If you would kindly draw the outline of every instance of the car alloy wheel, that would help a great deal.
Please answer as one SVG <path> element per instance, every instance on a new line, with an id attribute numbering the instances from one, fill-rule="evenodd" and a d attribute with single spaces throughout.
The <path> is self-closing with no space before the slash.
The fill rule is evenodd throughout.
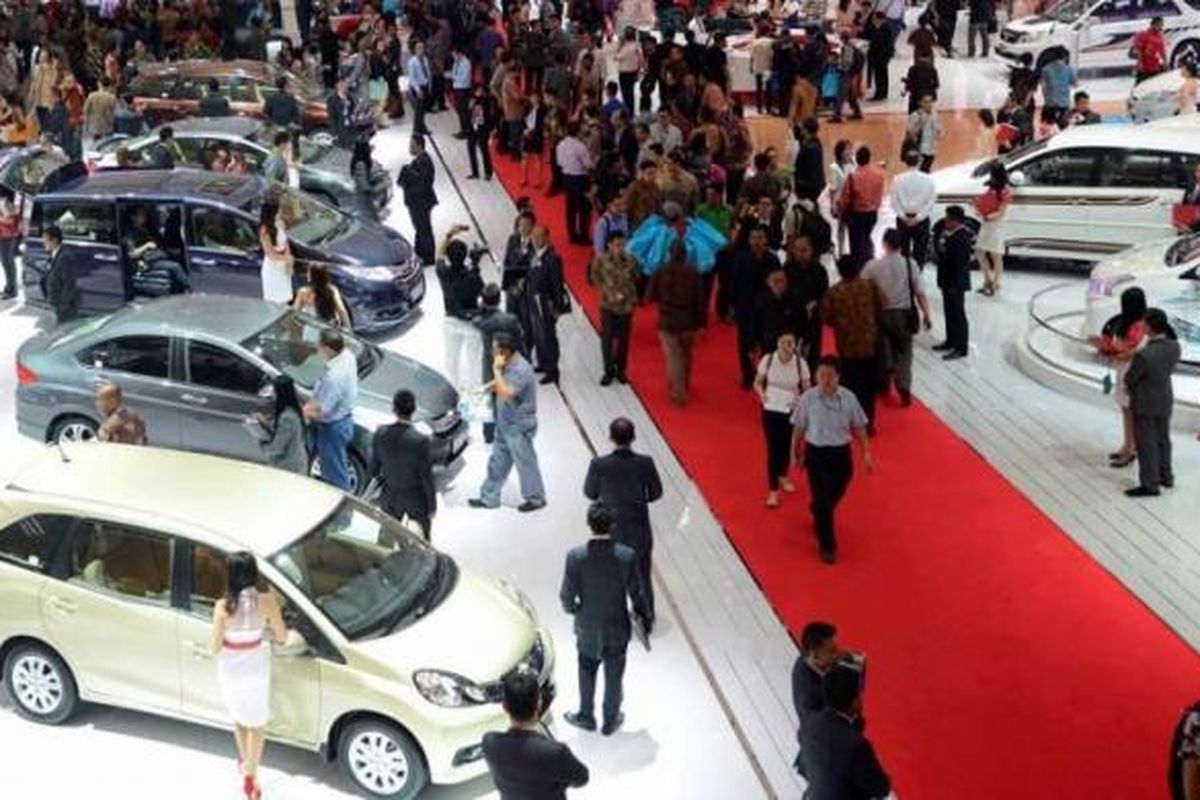
<path id="1" fill-rule="evenodd" d="M 347 765 L 356 782 L 364 788 L 378 795 L 393 796 L 404 790 L 409 780 L 410 770 L 408 759 L 400 742 L 386 731 L 377 727 L 371 727 L 355 734 L 347 746 Z"/>
<path id="2" fill-rule="evenodd" d="M 60 427 L 56 440 L 60 442 L 74 443 L 75 442 L 88 442 L 96 440 L 96 430 L 89 424 L 80 420 L 81 421 L 71 421 Z"/>
<path id="3" fill-rule="evenodd" d="M 1171 58 L 1171 65 L 1175 68 L 1180 68 L 1183 64 L 1188 63 L 1196 66 L 1200 66 L 1200 40 L 1190 39 L 1179 44 L 1175 49 Z"/>
<path id="4" fill-rule="evenodd" d="M 31 713 L 41 717 L 51 716 L 61 708 L 65 695 L 63 678 L 54 664 L 39 653 L 27 653 L 17 658 L 12 668 L 12 687 L 15 698 L 23 707 Z"/>

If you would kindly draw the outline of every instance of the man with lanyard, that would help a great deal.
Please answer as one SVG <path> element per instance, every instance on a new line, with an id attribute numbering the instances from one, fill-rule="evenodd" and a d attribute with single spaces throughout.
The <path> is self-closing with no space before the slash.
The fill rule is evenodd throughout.
<path id="1" fill-rule="evenodd" d="M 852 439 L 858 439 L 863 466 L 871 473 L 874 467 L 867 431 L 867 417 L 855 394 L 839 385 L 839 367 L 837 356 L 823 356 L 818 363 L 815 386 L 801 395 L 792 417 L 793 431 L 793 450 L 798 460 L 803 459 L 810 489 L 811 508 L 821 559 L 828 564 L 835 563 L 837 546 L 834 529 L 834 511 L 849 485 L 853 471 L 850 443 Z"/>
<path id="2" fill-rule="evenodd" d="M 430 100 L 430 92 L 432 84 L 432 74 L 429 60 L 425 53 L 424 43 L 418 39 L 414 39 L 411 45 L 412 56 L 408 59 L 407 68 L 408 86 L 414 110 L 413 132 L 424 135 L 428 134 L 424 119 Z"/>
<path id="3" fill-rule="evenodd" d="M 353 411 L 357 403 L 358 379 L 358 366 L 354 354 L 345 347 L 344 339 L 339 331 L 333 328 L 322 330 L 317 353 L 327 362 L 326 372 L 316 381 L 312 397 L 303 407 L 304 417 L 314 423 L 316 452 L 320 465 L 320 479 L 346 492 L 354 489 L 347 449 L 354 433 Z"/>
<path id="4" fill-rule="evenodd" d="M 897 216 L 897 227 L 902 243 L 901 252 L 906 256 L 913 257 L 919 269 L 927 262 L 931 228 L 930 216 L 936 200 L 936 185 L 931 175 L 920 169 L 921 157 L 918 151 L 910 150 L 903 153 L 903 160 L 909 169 L 893 178 L 891 195 L 892 206 Z"/>

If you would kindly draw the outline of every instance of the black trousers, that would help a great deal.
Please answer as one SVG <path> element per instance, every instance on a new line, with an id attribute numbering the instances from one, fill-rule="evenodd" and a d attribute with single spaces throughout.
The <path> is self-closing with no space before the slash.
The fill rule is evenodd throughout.
<path id="1" fill-rule="evenodd" d="M 454 89 L 453 93 L 455 109 L 459 120 L 459 134 L 465 137 L 468 133 L 470 124 L 469 119 L 469 113 L 470 89 Z"/>
<path id="2" fill-rule="evenodd" d="M 1170 431 L 1170 417 L 1166 415 L 1152 415 L 1134 414 L 1134 432 L 1139 468 L 1139 482 L 1141 486 L 1152 489 L 1157 489 L 1164 483 L 1173 483 Z"/>
<path id="3" fill-rule="evenodd" d="M 567 231 L 569 240 L 575 243 L 587 243 L 590 232 L 590 225 L 591 205 L 587 194 L 589 186 L 589 179 L 587 175 L 563 175 L 563 183 L 565 191 L 566 217 Z"/>
<path id="4" fill-rule="evenodd" d="M 871 236 L 877 221 L 878 216 L 877 212 L 850 211 L 846 217 L 850 257 L 856 260 L 861 266 L 874 257 L 874 251 Z"/>
<path id="5" fill-rule="evenodd" d="M 760 115 L 764 114 L 766 109 L 766 95 L 765 86 L 768 75 L 765 73 L 754 74 L 755 82 L 755 95 L 756 109 Z"/>
<path id="6" fill-rule="evenodd" d="M 17 283 L 15 258 L 19 242 L 19 237 L 0 238 L 0 265 L 2 265 L 5 278 L 4 295 L 15 296 L 18 290 Z"/>
<path id="7" fill-rule="evenodd" d="M 715 274 L 716 286 L 716 313 L 722 321 L 729 317 L 732 307 L 732 285 L 733 251 L 728 246 L 717 252 L 714 270 L 709 273 L 711 275 Z"/>
<path id="8" fill-rule="evenodd" d="M 396 519 L 400 519 L 405 516 L 418 523 L 421 527 L 424 537 L 427 542 L 431 542 L 431 530 L 432 520 L 427 510 L 423 509 L 416 511 L 412 509 L 395 505 L 385 505 L 384 509 L 388 514 Z"/>
<path id="9" fill-rule="evenodd" d="M 436 72 L 431 78 L 431 85 L 429 103 L 429 109 L 433 111 L 443 111 L 447 109 L 446 88 L 444 75 Z"/>
<path id="10" fill-rule="evenodd" d="M 421 260 L 423 265 L 431 265 L 435 263 L 435 244 L 431 221 L 431 208 L 423 206 L 409 206 L 410 218 L 414 227 L 415 234 L 414 251 Z"/>
<path id="11" fill-rule="evenodd" d="M 636 112 L 635 97 L 635 90 L 638 80 L 638 73 L 635 71 L 631 72 L 618 72 L 618 79 L 622 100 L 626 108 L 628 114 L 632 116 Z"/>
<path id="12" fill-rule="evenodd" d="M 484 176 L 490 180 L 493 175 L 493 170 L 489 144 L 489 133 L 485 131 L 473 131 L 468 128 L 466 144 L 471 171 L 471 177 L 479 177 L 479 161 L 482 160 Z"/>
<path id="13" fill-rule="evenodd" d="M 547 299 L 542 296 L 533 296 L 530 303 L 530 316 L 537 366 L 548 376 L 557 378 L 560 353 L 557 331 L 557 317 Z"/>
<path id="14" fill-rule="evenodd" d="M 943 296 L 943 308 L 946 330 L 946 342 L 954 351 L 966 353 L 968 347 L 968 322 L 965 311 L 965 290 L 943 288 L 942 292 Z"/>
<path id="15" fill-rule="evenodd" d="M 875 400 L 880 385 L 879 364 L 876 356 L 865 358 L 840 358 L 841 383 L 855 395 L 870 422 L 874 422 Z"/>
<path id="16" fill-rule="evenodd" d="M 737 344 L 738 361 L 742 385 L 748 388 L 752 383 L 755 376 L 754 356 L 759 343 L 757 328 L 754 317 L 754 310 L 752 306 L 736 308 Z"/>
<path id="17" fill-rule="evenodd" d="M 410 99 L 414 114 L 413 125 L 413 131 L 417 133 L 428 134 L 428 129 L 425 124 L 425 115 L 428 109 L 429 103 L 429 97 L 427 93 L 410 92 Z"/>
<path id="18" fill-rule="evenodd" d="M 618 646 L 606 646 L 598 659 L 592 658 L 579 653 L 578 658 L 578 680 L 580 691 L 580 713 L 583 717 L 594 719 L 594 701 L 597 673 L 602 663 L 604 667 L 603 721 L 612 722 L 620 712 L 623 696 L 623 678 L 626 662 L 626 651 L 627 645 Z"/>
<path id="19" fill-rule="evenodd" d="M 822 552 L 835 553 L 837 548 L 834 526 L 834 512 L 851 480 L 853 468 L 849 445 L 826 447 L 807 444 L 805 448 L 805 466 L 811 497 L 811 508 L 815 532 Z"/>
<path id="20" fill-rule="evenodd" d="M 910 226 L 902 222 L 897 222 L 896 227 L 902 238 L 902 253 L 912 258 L 920 269 L 927 262 L 931 231 L 930 220 L 926 218 L 916 225 Z"/>
<path id="21" fill-rule="evenodd" d="M 605 376 L 625 376 L 628 356 L 632 314 L 624 314 L 602 309 L 600 337 Z"/>
<path id="22" fill-rule="evenodd" d="M 790 417 L 788 413 L 762 409 L 762 422 L 767 448 L 768 487 L 772 491 L 778 490 L 781 477 L 787 474 L 791 456 L 791 442 L 793 429 Z"/>
<path id="23" fill-rule="evenodd" d="M 868 72 L 868 77 L 873 88 L 873 99 L 880 99 L 886 98 L 889 91 L 889 75 L 888 68 L 890 59 L 877 58 L 873 59 L 868 58 L 867 68 Z"/>

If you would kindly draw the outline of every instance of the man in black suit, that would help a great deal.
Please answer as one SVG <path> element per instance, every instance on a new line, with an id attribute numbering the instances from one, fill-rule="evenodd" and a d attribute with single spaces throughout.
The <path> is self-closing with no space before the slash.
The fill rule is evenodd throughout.
<path id="1" fill-rule="evenodd" d="M 338 146 L 348 147 L 351 143 L 352 138 L 349 118 L 351 110 L 351 103 L 348 93 L 348 88 L 345 79 L 338 79 L 334 93 L 330 94 L 326 101 L 326 108 L 328 120 L 328 126 Z"/>
<path id="2" fill-rule="evenodd" d="M 1160 487 L 1173 488 L 1174 482 L 1171 455 L 1170 420 L 1174 404 L 1172 376 L 1181 356 L 1181 348 L 1164 310 L 1152 307 L 1145 316 L 1147 337 L 1145 346 L 1135 354 L 1125 375 L 1134 422 L 1134 434 L 1139 465 L 1139 485 L 1124 492 L 1131 497 L 1147 497 L 1160 495 Z"/>
<path id="3" fill-rule="evenodd" d="M 523 333 L 524 348 L 521 352 L 528 357 L 534 341 L 530 316 L 528 286 L 528 270 L 533 251 L 532 240 L 533 229 L 536 225 L 536 217 L 531 209 L 523 209 L 518 214 L 513 231 L 506 240 L 502 272 L 501 287 L 505 294 L 505 310 L 519 320 Z"/>
<path id="4" fill-rule="evenodd" d="M 76 281 L 75 254 L 63 248 L 63 239 L 61 230 L 56 226 L 50 225 L 43 232 L 44 243 L 49 253 L 46 275 L 43 279 L 43 293 L 54 309 L 58 325 L 78 317 L 80 302 L 80 292 Z"/>
<path id="5" fill-rule="evenodd" d="M 557 319 L 563 311 L 563 300 L 565 293 L 562 260 L 551 243 L 548 228 L 544 225 L 536 225 L 533 230 L 531 238 L 532 250 L 526 282 L 531 327 L 538 371 L 543 373 L 541 384 L 558 383 L 560 350 L 557 334 Z"/>
<path id="6" fill-rule="evenodd" d="M 615 513 L 603 503 L 593 502 L 588 511 L 588 523 L 593 539 L 568 553 L 560 596 L 564 609 L 575 617 L 574 627 L 577 641 L 580 703 L 578 712 L 567 712 L 563 717 L 569 724 L 587 731 L 595 731 L 594 700 L 597 671 L 603 663 L 605 674 L 602 735 L 611 735 L 622 725 L 624 717 L 620 710 L 622 699 L 622 683 L 631 628 L 628 602 L 632 600 L 633 608 L 648 634 L 654 619 L 645 602 L 644 583 L 637 566 L 637 555 L 632 549 L 613 540 L 611 535 L 616 523 Z"/>
<path id="7" fill-rule="evenodd" d="M 428 542 L 431 538 L 431 525 L 437 506 L 433 475 L 430 438 L 413 428 L 412 417 L 416 409 L 415 395 L 410 391 L 403 389 L 394 393 L 393 408 L 397 420 L 395 424 L 380 427 L 373 436 L 371 475 L 380 479 L 382 486 L 380 505 L 387 513 L 398 519 L 406 515 L 421 526 L 423 534 Z"/>
<path id="8" fill-rule="evenodd" d="M 221 94 L 219 81 L 215 78 L 211 78 L 208 83 L 206 96 L 199 101 L 197 112 L 198 117 L 226 117 L 231 115 L 231 108 L 228 98 Z"/>
<path id="9" fill-rule="evenodd" d="M 840 654 L 836 640 L 836 628 L 830 623 L 815 621 L 807 624 L 802 631 L 800 645 L 801 652 L 792 669 L 792 693 L 794 706 L 799 722 L 798 739 L 802 741 L 803 732 L 814 716 L 826 707 L 823 684 L 825 675 L 837 662 Z M 801 775 L 806 774 L 803 762 L 803 750 L 795 758 L 794 766 Z"/>
<path id="10" fill-rule="evenodd" d="M 965 310 L 965 295 L 970 289 L 970 270 L 974 248 L 974 237 L 965 224 L 965 214 L 962 206 L 952 205 L 947 208 L 943 219 L 938 225 L 941 229 L 935 232 L 935 254 L 937 266 L 937 284 L 942 293 L 946 332 L 945 341 L 932 347 L 936 351 L 944 351 L 943 360 L 952 360 L 965 357 L 968 351 L 968 323 Z"/>
<path id="11" fill-rule="evenodd" d="M 527 351 L 524 343 L 522 325 L 515 315 L 501 309 L 500 304 L 502 293 L 500 287 L 494 283 L 486 284 L 481 293 L 481 306 L 478 314 L 471 322 L 480 333 L 482 340 L 482 379 L 484 383 L 491 380 L 493 364 L 492 345 L 497 335 L 507 336 L 515 345 L 517 350 L 524 355 Z M 494 441 L 495 424 L 494 419 L 483 423 L 483 434 L 485 442 L 490 444 Z M 495 393 L 489 393 L 489 398 L 494 418 L 495 408 Z"/>
<path id="12" fill-rule="evenodd" d="M 886 797 L 891 791 L 890 778 L 883 769 L 870 742 L 866 738 L 858 721 L 862 712 L 861 679 L 857 671 L 847 668 L 834 668 L 824 678 L 824 688 L 827 707 L 813 716 L 801 732 L 805 765 L 809 782 L 807 800 L 875 800 Z"/>
<path id="13" fill-rule="evenodd" d="M 511 726 L 507 732 L 486 732 L 482 741 L 483 754 L 502 800 L 566 800 L 566 789 L 585 786 L 590 778 L 587 766 L 580 762 L 566 745 L 547 736 L 540 722 L 544 704 L 536 676 L 529 670 L 517 670 L 504 679 L 503 707 L 510 718 Z"/>
<path id="14" fill-rule="evenodd" d="M 404 201 L 409 211 L 415 232 L 414 250 L 423 265 L 432 265 L 435 260 L 435 245 L 431 221 L 432 209 L 439 203 L 434 187 L 435 171 L 433 161 L 426 151 L 424 135 L 413 133 L 410 138 L 410 153 L 413 159 L 401 168 L 397 183 L 404 191 Z"/>
<path id="15" fill-rule="evenodd" d="M 651 559 L 653 540 L 648 504 L 662 498 L 663 488 L 652 457 L 632 452 L 632 444 L 635 438 L 635 427 L 629 419 L 621 417 L 612 421 L 609 430 L 610 439 L 615 448 L 611 454 L 592 458 L 585 480 L 584 493 L 590 500 L 598 500 L 613 510 L 616 517 L 616 526 L 613 536 L 614 541 L 632 548 L 637 555 L 639 572 L 644 582 L 646 606 L 650 616 L 654 616 L 654 602 Z"/>

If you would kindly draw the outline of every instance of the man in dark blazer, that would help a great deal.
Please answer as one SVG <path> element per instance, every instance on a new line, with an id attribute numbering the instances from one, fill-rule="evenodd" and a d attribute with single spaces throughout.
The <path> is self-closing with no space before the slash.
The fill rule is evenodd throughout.
<path id="1" fill-rule="evenodd" d="M 412 417 L 416 409 L 415 395 L 410 391 L 403 389 L 394 393 L 393 408 L 397 420 L 395 424 L 380 427 L 373 436 L 371 475 L 379 478 L 382 484 L 381 507 L 392 516 L 399 519 L 406 515 L 420 525 L 427 541 L 431 540 L 431 524 L 437 505 L 432 466 L 430 438 L 413 428 Z"/>
<path id="2" fill-rule="evenodd" d="M 798 739 L 802 742 L 804 730 L 816 714 L 820 713 L 826 706 L 824 691 L 824 677 L 837 662 L 840 654 L 836 640 L 836 627 L 827 622 L 815 621 L 807 624 L 801 632 L 800 653 L 792 669 L 792 689 L 793 703 L 799 722 Z M 794 766 L 801 775 L 806 775 L 802 750 L 795 759 Z"/>
<path id="3" fill-rule="evenodd" d="M 545 734 L 540 721 L 544 706 L 536 675 L 527 670 L 517 670 L 504 678 L 503 707 L 510 718 L 511 726 L 508 731 L 485 733 L 482 742 L 483 754 L 502 800 L 565 800 L 567 788 L 577 788 L 588 784 L 589 769 L 577 759 L 566 744 L 556 741 Z"/>
<path id="4" fill-rule="evenodd" d="M 813 716 L 801 732 L 804 758 L 809 784 L 806 800 L 879 800 L 891 792 L 890 778 L 883 769 L 870 742 L 866 738 L 859 723 L 862 707 L 860 675 L 854 669 L 834 667 L 824 678 L 824 688 L 827 707 Z"/>
<path id="5" fill-rule="evenodd" d="M 43 279 L 43 294 L 55 310 L 56 322 L 60 324 L 74 319 L 79 315 L 80 299 L 80 292 L 76 281 L 75 254 L 63 246 L 62 232 L 58 227 L 51 225 L 44 230 L 43 237 L 49 256 L 46 273 Z"/>
<path id="6" fill-rule="evenodd" d="M 935 256 L 937 264 L 937 284 L 942 293 L 946 332 L 945 341 L 932 347 L 936 351 L 944 351 L 943 360 L 952 360 L 965 357 L 968 351 L 968 323 L 965 310 L 965 297 L 970 288 L 970 270 L 974 248 L 974 236 L 965 224 L 965 214 L 962 206 L 952 205 L 947 208 L 943 220 L 939 223 L 935 232 Z"/>
<path id="7" fill-rule="evenodd" d="M 625 719 L 621 711 L 623 677 L 628 643 L 631 636 L 629 601 L 647 633 L 653 626 L 653 617 L 645 604 L 643 579 L 638 570 L 636 553 L 632 549 L 613 540 L 612 534 L 616 521 L 615 513 L 603 503 L 593 502 L 587 511 L 592 540 L 568 552 L 560 596 L 564 609 L 575 617 L 574 626 L 577 641 L 580 700 L 579 711 L 564 714 L 565 722 L 587 731 L 595 731 L 594 699 L 598 669 L 603 663 L 605 675 L 602 734 L 607 736 L 618 730 Z"/>
<path id="8" fill-rule="evenodd" d="M 560 350 L 557 334 L 557 319 L 563 311 L 563 300 L 565 293 L 562 259 L 551 244 L 548 228 L 544 225 L 536 225 L 533 230 L 531 238 L 532 249 L 526 287 L 534 349 L 536 353 L 537 370 L 543 374 L 540 384 L 558 383 Z"/>
<path id="9" fill-rule="evenodd" d="M 328 126 L 338 146 L 348 147 L 352 140 L 349 116 L 351 111 L 351 102 L 348 95 L 346 81 L 340 78 L 336 84 L 335 91 L 330 94 L 326 101 L 326 108 L 328 120 Z"/>
<path id="10" fill-rule="evenodd" d="M 663 488 L 653 460 L 650 456 L 634 453 L 632 447 L 635 437 L 635 427 L 629 419 L 621 417 L 612 421 L 609 430 L 610 440 L 615 448 L 610 454 L 593 458 L 589 466 L 584 485 L 584 495 L 594 501 L 598 500 L 613 510 L 616 518 L 616 527 L 613 533 L 614 541 L 632 548 L 637 555 L 639 572 L 644 582 L 646 606 L 650 616 L 654 615 L 654 601 L 651 564 L 653 541 L 648 505 L 662 497 Z"/>
<path id="11" fill-rule="evenodd" d="M 206 95 L 200 100 L 197 110 L 197 117 L 228 117 L 232 114 L 229 99 L 221 94 L 220 82 L 215 78 L 211 78 L 208 83 Z"/>
<path id="12" fill-rule="evenodd" d="M 431 211 L 439 203 L 434 187 L 435 172 L 433 161 L 426 151 L 425 136 L 415 133 L 410 138 L 410 153 L 413 159 L 401 168 L 397 183 L 403 190 L 405 204 L 408 208 L 415 232 L 414 250 L 424 266 L 435 263 L 435 245 L 431 221 Z"/>
<path id="13" fill-rule="evenodd" d="M 1181 348 L 1164 311 L 1159 308 L 1151 308 L 1145 318 L 1147 337 L 1145 346 L 1135 354 L 1125 375 L 1134 422 L 1134 434 L 1139 466 L 1139 486 L 1126 490 L 1126 495 L 1132 497 L 1159 496 L 1161 487 L 1172 488 L 1174 484 L 1171 455 L 1170 420 L 1174 405 L 1172 376 L 1181 354 Z"/>
<path id="14" fill-rule="evenodd" d="M 513 231 L 506 241 L 502 271 L 501 288 L 505 294 L 505 311 L 517 318 L 522 328 L 524 347 L 521 352 L 528 358 L 534 341 L 529 307 L 528 280 L 528 270 L 533 251 L 532 240 L 533 229 L 536 225 L 536 217 L 531 209 L 523 209 L 518 214 Z"/>

